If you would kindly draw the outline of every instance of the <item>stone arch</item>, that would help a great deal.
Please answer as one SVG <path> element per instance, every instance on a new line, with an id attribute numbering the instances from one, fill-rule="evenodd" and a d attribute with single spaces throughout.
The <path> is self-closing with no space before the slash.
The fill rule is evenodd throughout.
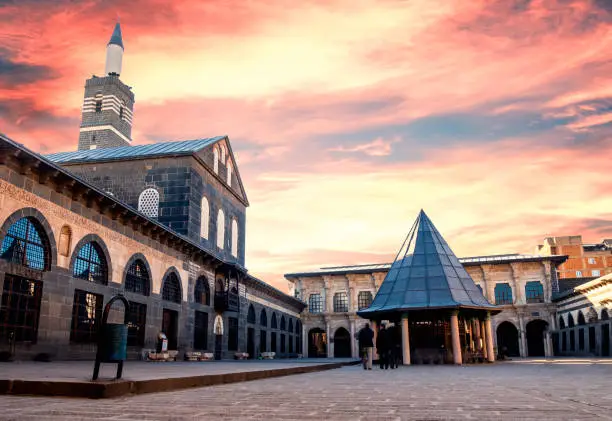
<path id="1" fill-rule="evenodd" d="M 179 273 L 177 269 L 173 266 L 166 271 L 163 277 L 160 293 L 162 300 L 172 302 L 179 304 L 182 302 L 182 297 L 183 293 L 182 288 L 182 281 Z M 169 288 L 174 288 L 175 286 L 178 291 L 178 299 L 175 295 L 173 300 L 166 300 L 163 298 L 165 294 L 166 297 L 170 297 L 169 293 L 171 292 Z M 174 285 L 167 284 L 169 282 L 175 282 L 178 284 Z M 176 275 L 175 279 L 172 275 Z"/>
<path id="2" fill-rule="evenodd" d="M 565 329 L 566 326 L 565 321 L 562 315 L 560 315 L 559 318 L 559 329 Z"/>
<path id="3" fill-rule="evenodd" d="M 343 327 L 339 327 L 334 334 L 334 358 L 351 358 L 351 339 L 350 334 L 347 329 Z"/>
<path id="4" fill-rule="evenodd" d="M 284 315 L 281 315 L 280 324 L 280 330 L 282 331 L 286 331 L 286 320 Z"/>
<path id="5" fill-rule="evenodd" d="M 106 270 L 107 271 L 105 284 L 108 284 L 109 281 L 112 282 L 112 263 L 109 251 L 103 239 L 96 234 L 91 233 L 84 236 L 74 247 L 69 268 L 70 274 L 74 277 L 74 266 L 79 253 L 82 247 L 89 243 L 93 243 L 96 247 L 98 252 L 102 254 L 103 259 L 105 260 Z"/>
<path id="6" fill-rule="evenodd" d="M 308 333 L 308 358 L 327 358 L 327 336 L 324 330 L 320 328 L 316 327 L 310 329 Z"/>
<path id="7" fill-rule="evenodd" d="M 255 310 L 253 304 L 249 304 L 247 315 L 247 323 L 254 324 L 256 323 L 256 317 Z"/>
<path id="8" fill-rule="evenodd" d="M 72 239 L 72 228 L 68 225 L 64 225 L 60 230 L 60 236 L 58 246 L 58 250 L 59 254 L 65 257 L 70 257 L 70 250 Z"/>
<path id="9" fill-rule="evenodd" d="M 35 221 L 35 226 L 38 225 L 40 229 L 39 235 L 46 236 L 40 240 L 45 241 L 49 252 L 49 257 L 47 267 L 43 270 L 50 270 L 52 267 L 57 265 L 57 251 L 56 242 L 52 228 L 44 215 L 38 210 L 34 208 L 28 207 L 17 210 L 6 218 L 0 230 L 0 245 L 5 238 L 10 227 L 22 218 L 32 218 L 31 220 Z"/>
<path id="10" fill-rule="evenodd" d="M 519 339 L 519 335 L 518 330 L 512 321 L 504 321 L 498 325 L 496 329 L 497 345 L 497 350 L 498 354 L 505 355 L 511 357 L 516 357 L 520 356 Z"/>
<path id="11" fill-rule="evenodd" d="M 278 327 L 276 311 L 272 313 L 271 324 L 271 328 L 273 329 L 277 329 Z"/>
<path id="12" fill-rule="evenodd" d="M 265 308 L 262 308 L 261 312 L 260 313 L 260 326 L 265 327 L 267 327 L 267 314 Z"/>
<path id="13" fill-rule="evenodd" d="M 578 325 L 585 325 L 586 323 L 586 321 L 583 313 L 580 309 L 578 312 L 577 319 Z"/>
<path id="14" fill-rule="evenodd" d="M 142 262 L 143 265 L 147 272 L 148 276 L 148 285 L 146 291 L 146 296 L 150 295 L 150 291 L 152 290 L 152 272 L 148 261 L 145 256 L 141 253 L 134 253 L 128 260 L 124 268 L 122 279 L 123 286 L 125 290 L 126 281 L 130 267 L 138 261 Z"/>
<path id="15" fill-rule="evenodd" d="M 288 332 L 293 333 L 293 327 L 294 329 L 293 323 L 293 319 L 291 318 L 289 318 L 288 327 Z"/>
<path id="16" fill-rule="evenodd" d="M 568 313 L 568 319 L 567 326 L 570 328 L 575 326 L 574 319 L 571 313 Z"/>
<path id="17" fill-rule="evenodd" d="M 526 326 L 527 352 L 527 356 L 532 357 L 541 357 L 545 356 L 545 333 L 548 328 L 548 322 L 541 319 L 535 319 L 528 322 Z"/>

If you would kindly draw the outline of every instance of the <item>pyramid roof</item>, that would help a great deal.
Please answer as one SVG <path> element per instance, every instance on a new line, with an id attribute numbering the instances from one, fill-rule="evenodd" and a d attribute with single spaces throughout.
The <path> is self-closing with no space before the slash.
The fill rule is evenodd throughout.
<path id="1" fill-rule="evenodd" d="M 434 309 L 456 309 L 460 308 L 495 311 L 497 307 L 488 302 L 442 236 L 422 209 L 419 214 L 369 308 L 359 311 L 360 316 L 367 318 L 386 313 Z"/>

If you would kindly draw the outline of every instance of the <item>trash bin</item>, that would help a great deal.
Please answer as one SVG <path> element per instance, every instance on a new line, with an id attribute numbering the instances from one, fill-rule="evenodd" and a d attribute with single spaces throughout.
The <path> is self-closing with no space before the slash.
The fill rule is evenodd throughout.
<path id="1" fill-rule="evenodd" d="M 166 335 L 162 332 L 158 333 L 158 338 L 156 350 L 157 353 L 167 352 L 168 348 L 168 341 Z"/>

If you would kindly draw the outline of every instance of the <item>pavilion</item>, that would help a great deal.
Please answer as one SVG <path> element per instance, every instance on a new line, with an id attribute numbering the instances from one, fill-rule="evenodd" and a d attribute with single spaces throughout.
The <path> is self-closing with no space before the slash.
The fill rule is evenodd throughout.
<path id="1" fill-rule="evenodd" d="M 394 322 L 398 327 L 401 320 L 401 332 L 403 363 L 408 366 L 412 360 L 417 363 L 436 362 L 461 364 L 473 360 L 485 360 L 491 362 L 495 360 L 490 316 L 501 311 L 496 306 L 489 303 L 426 214 L 421 210 L 383 282 L 370 306 L 356 314 L 371 321 L 377 333 L 377 324 L 383 321 Z"/>

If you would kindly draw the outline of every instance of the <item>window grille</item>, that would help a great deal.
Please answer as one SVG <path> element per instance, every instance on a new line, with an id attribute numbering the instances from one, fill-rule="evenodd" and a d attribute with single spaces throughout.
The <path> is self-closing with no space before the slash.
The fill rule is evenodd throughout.
<path id="1" fill-rule="evenodd" d="M 260 319 L 260 326 L 267 327 L 267 314 L 264 308 L 261 310 Z"/>
<path id="2" fill-rule="evenodd" d="M 513 302 L 512 293 L 512 289 L 508 283 L 498 283 L 495 287 L 495 302 L 497 305 L 512 304 Z"/>
<path id="3" fill-rule="evenodd" d="M 194 334 L 194 348 L 197 349 L 204 350 L 208 349 L 208 313 L 199 311 L 195 311 Z"/>
<path id="4" fill-rule="evenodd" d="M 130 292 L 146 296 L 150 296 L 150 278 L 144 262 L 137 258 L 129 267 L 126 275 L 125 284 L 125 288 L 126 292 Z"/>
<path id="5" fill-rule="evenodd" d="M 540 303 L 544 302 L 544 295 L 543 286 L 541 282 L 537 281 L 530 281 L 526 283 L 525 288 L 526 299 L 527 303 Z"/>
<path id="6" fill-rule="evenodd" d="M 339 292 L 334 294 L 333 304 L 334 306 L 334 312 L 348 312 L 348 299 L 347 294 L 343 292 Z"/>
<path id="7" fill-rule="evenodd" d="M 247 316 L 247 323 L 252 323 L 252 324 L 256 323 L 256 317 L 254 307 L 251 305 L 249 305 Z"/>
<path id="8" fill-rule="evenodd" d="M 229 333 L 228 336 L 228 351 L 236 351 L 238 347 L 238 318 L 229 317 L 228 320 Z"/>
<path id="9" fill-rule="evenodd" d="M 209 289 L 208 279 L 204 277 L 200 277 L 196 282 L 195 290 L 194 295 L 194 301 L 199 304 L 206 305 L 210 305 L 210 287 Z"/>
<path id="10" fill-rule="evenodd" d="M 94 242 L 89 242 L 81 247 L 74 262 L 73 273 L 74 277 L 105 285 L 107 284 L 107 266 L 105 258 L 101 251 L 100 246 Z"/>
<path id="11" fill-rule="evenodd" d="M 15 263 L 37 270 L 45 270 L 49 269 L 49 248 L 47 240 L 45 236 L 41 236 L 41 228 L 36 220 L 32 218 L 27 217 L 19 220 L 10 226 L 1 246 L 0 253 L 0 257 Z"/>
<path id="12" fill-rule="evenodd" d="M 201 206 L 201 217 L 200 236 L 203 238 L 208 239 L 209 235 L 210 213 L 210 209 L 208 200 L 206 197 L 202 197 Z"/>
<path id="13" fill-rule="evenodd" d="M 138 210 L 145 215 L 152 218 L 157 218 L 159 213 L 159 203 L 160 197 L 159 193 L 156 189 L 152 188 L 148 188 L 141 192 L 138 202 Z"/>
<path id="14" fill-rule="evenodd" d="M 317 293 L 318 294 L 311 294 L 309 298 L 309 312 L 314 314 L 321 313 L 322 313 L 323 308 L 321 295 Z"/>
<path id="15" fill-rule="evenodd" d="M 0 307 L 0 341 L 7 339 L 12 332 L 14 341 L 36 343 L 42 292 L 42 282 L 22 278 L 6 274 L 5 278 L 2 296 L 2 301 Z"/>
<path id="16" fill-rule="evenodd" d="M 129 301 L 128 320 L 128 333 L 127 346 L 144 346 L 146 323 L 146 318 L 147 308 L 146 304 Z"/>
<path id="17" fill-rule="evenodd" d="M 85 291 L 79 290 L 75 290 L 73 307 L 72 322 L 70 339 L 72 342 L 87 343 L 95 342 L 97 339 L 97 335 L 102 316 L 103 296 Z"/>
<path id="18" fill-rule="evenodd" d="M 164 281 L 163 289 L 162 294 L 162 300 L 168 301 L 180 304 L 181 302 L 181 292 L 179 279 L 175 273 L 171 271 L 168 275 Z"/>
<path id="19" fill-rule="evenodd" d="M 358 295 L 358 308 L 359 310 L 369 308 L 372 302 L 372 293 L 369 291 L 360 291 Z"/>

